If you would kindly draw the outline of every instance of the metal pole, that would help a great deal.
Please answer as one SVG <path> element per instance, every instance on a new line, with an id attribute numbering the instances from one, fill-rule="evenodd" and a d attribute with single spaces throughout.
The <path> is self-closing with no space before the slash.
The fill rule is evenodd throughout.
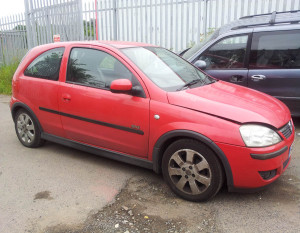
<path id="1" fill-rule="evenodd" d="M 2 48 L 2 32 L 0 32 L 0 68 L 2 64 L 3 65 L 4 64 L 4 60 Z M 0 20 L 0 27 L 1 25 L 1 18 Z M 1 26 L 0 28 L 1 30 Z"/>
<path id="2" fill-rule="evenodd" d="M 204 38 L 206 37 L 207 33 L 207 24 L 208 10 L 208 0 L 205 0 L 204 11 L 205 15 L 204 13 Z"/>
<path id="3" fill-rule="evenodd" d="M 38 39 L 37 24 L 37 20 L 35 20 L 36 15 L 31 12 L 35 12 L 32 10 L 36 9 L 36 2 L 34 0 L 30 0 L 30 13 L 29 11 L 30 17 L 31 31 L 33 39 L 33 46 L 35 46 L 39 45 L 38 43 Z M 33 20 L 33 21 L 31 20 L 32 18 Z"/>
<path id="4" fill-rule="evenodd" d="M 98 7 L 97 0 L 95 0 L 95 20 L 96 34 L 96 40 L 98 40 L 98 8 L 97 5 Z"/>
<path id="5" fill-rule="evenodd" d="M 79 15 L 78 19 L 79 17 L 79 24 L 80 36 L 80 40 L 84 40 L 84 32 L 83 17 L 82 2 L 82 0 L 79 0 L 78 5 L 79 9 L 77 10 L 79 10 L 78 14 L 79 12 L 78 17 Z"/>
<path id="6" fill-rule="evenodd" d="M 33 47 L 32 34 L 30 21 L 30 17 L 29 6 L 28 0 L 24 0 L 25 10 L 25 15 L 26 25 L 26 29 L 27 39 L 28 49 L 31 49 Z"/>
<path id="7" fill-rule="evenodd" d="M 117 20 L 117 0 L 113 0 L 113 22 L 114 36 L 114 40 L 118 40 L 118 36 L 117 34 L 118 30 L 116 29 L 118 29 Z"/>

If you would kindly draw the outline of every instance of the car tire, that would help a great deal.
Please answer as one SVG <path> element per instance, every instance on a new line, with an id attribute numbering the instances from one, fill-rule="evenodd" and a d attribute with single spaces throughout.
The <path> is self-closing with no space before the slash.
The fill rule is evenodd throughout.
<path id="1" fill-rule="evenodd" d="M 224 179 L 224 175 L 222 167 L 214 152 L 206 145 L 198 141 L 190 139 L 180 139 L 171 144 L 164 153 L 162 161 L 162 171 L 164 179 L 175 194 L 189 201 L 206 201 L 215 196 L 222 186 Z"/>
<path id="2" fill-rule="evenodd" d="M 34 148 L 39 147 L 43 145 L 44 141 L 41 137 L 41 132 L 36 121 L 29 112 L 24 109 L 19 109 L 21 110 L 18 110 L 15 116 L 14 122 L 15 124 L 15 130 L 18 138 L 21 143 L 25 146 L 30 148 Z"/>

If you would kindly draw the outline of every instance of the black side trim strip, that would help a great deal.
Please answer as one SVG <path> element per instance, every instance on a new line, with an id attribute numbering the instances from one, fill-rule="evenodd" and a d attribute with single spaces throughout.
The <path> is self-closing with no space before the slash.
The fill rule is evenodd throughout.
<path id="1" fill-rule="evenodd" d="M 138 166 L 149 169 L 152 169 L 153 166 L 151 161 L 145 159 L 137 158 L 124 154 L 112 151 L 105 149 L 92 146 L 82 143 L 67 139 L 53 135 L 42 132 L 41 137 L 46 140 L 61 144 L 65 146 L 71 147 L 77 149 L 90 153 L 110 159 Z"/>
<path id="2" fill-rule="evenodd" d="M 95 124 L 102 125 L 104 126 L 113 128 L 129 132 L 134 133 L 141 135 L 144 135 L 144 132 L 141 130 L 134 129 L 127 127 L 117 125 L 109 123 L 99 121 L 91 119 L 78 116 L 53 110 L 41 107 L 39 107 L 40 110 L 67 117 L 79 120 L 84 121 Z"/>
<path id="3" fill-rule="evenodd" d="M 290 160 L 291 157 L 289 157 L 283 164 L 283 169 L 285 169 Z"/>
<path id="4" fill-rule="evenodd" d="M 274 158 L 281 155 L 282 154 L 289 149 L 288 148 L 286 145 L 285 147 L 284 147 L 277 151 L 271 153 L 263 154 L 250 154 L 253 159 L 264 160 L 265 160 L 269 159 Z"/>

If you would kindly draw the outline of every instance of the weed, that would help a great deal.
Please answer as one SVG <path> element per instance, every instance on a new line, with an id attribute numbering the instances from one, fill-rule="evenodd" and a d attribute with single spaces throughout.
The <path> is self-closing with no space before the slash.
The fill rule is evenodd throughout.
<path id="1" fill-rule="evenodd" d="M 3 94 L 10 95 L 12 90 L 11 89 L 12 79 L 15 72 L 18 66 L 19 62 L 15 62 L 9 65 L 6 65 L 0 66 L 0 94 Z"/>

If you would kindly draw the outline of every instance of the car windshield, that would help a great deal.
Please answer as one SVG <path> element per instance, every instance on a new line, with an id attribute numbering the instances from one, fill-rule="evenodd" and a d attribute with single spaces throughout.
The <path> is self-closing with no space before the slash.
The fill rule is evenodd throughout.
<path id="1" fill-rule="evenodd" d="M 209 77 L 192 65 L 180 57 L 169 51 L 165 49 L 158 47 L 136 47 L 132 48 L 126 48 L 122 49 L 123 53 L 139 67 L 142 72 L 153 82 L 162 89 L 166 91 L 174 91 L 183 89 L 183 87 L 200 86 L 208 84 L 214 82 L 215 80 Z M 198 80 L 200 81 L 191 82 L 194 80 Z"/>
<path id="2" fill-rule="evenodd" d="M 196 44 L 192 47 L 186 51 L 182 54 L 180 55 L 185 59 L 189 59 L 191 57 L 204 46 L 207 42 L 216 38 L 219 34 L 219 29 L 217 30 L 209 36 L 208 36 L 204 39 L 205 40 L 201 42 L 197 44 Z"/>

